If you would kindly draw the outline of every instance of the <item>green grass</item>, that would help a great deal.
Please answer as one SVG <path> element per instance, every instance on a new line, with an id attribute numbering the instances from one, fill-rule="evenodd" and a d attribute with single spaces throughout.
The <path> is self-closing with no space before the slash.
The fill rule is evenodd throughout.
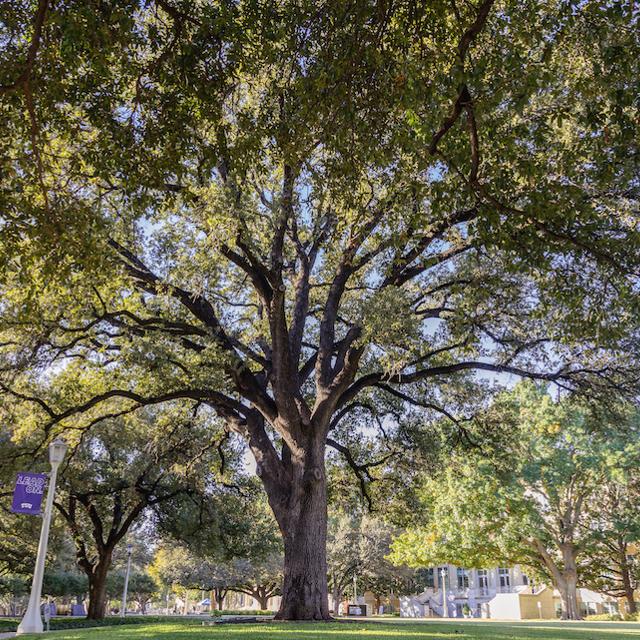
<path id="1" fill-rule="evenodd" d="M 72 630 L 55 632 L 54 640 L 406 640 L 445 640 L 449 639 L 466 640 L 627 640 L 640 639 L 640 623 L 616 623 L 508 622 L 467 621 L 463 622 L 400 622 L 396 620 L 376 622 L 295 623 L 247 624 L 211 626 L 197 626 L 174 621 L 144 625 L 136 625 L 85 630 Z M 43 636 L 21 636 L 29 639 Z"/>
<path id="2" fill-rule="evenodd" d="M 170 617 L 164 616 L 127 616 L 125 619 L 118 616 L 108 616 L 101 620 L 91 620 L 84 617 L 77 617 L 59 616 L 51 619 L 49 628 L 53 631 L 73 629 L 81 629 L 89 627 L 116 626 L 127 625 L 145 625 L 173 623 L 177 623 L 183 625 L 201 625 L 201 619 L 194 617 L 190 617 L 174 616 Z M 0 633 L 17 631 L 16 630 L 21 618 L 2 618 L 0 621 Z"/>

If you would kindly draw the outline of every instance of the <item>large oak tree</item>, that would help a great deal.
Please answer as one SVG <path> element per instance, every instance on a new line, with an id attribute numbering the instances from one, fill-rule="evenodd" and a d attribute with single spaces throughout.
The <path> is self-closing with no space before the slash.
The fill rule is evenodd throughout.
<path id="1" fill-rule="evenodd" d="M 2 323 L 0 362 L 2 392 L 36 406 L 47 434 L 87 424 L 105 414 L 125 414 L 145 405 L 181 400 L 207 405 L 249 446 L 284 540 L 285 558 L 281 618 L 327 619 L 325 447 L 337 447 L 361 476 L 369 463 L 354 458 L 339 437 L 349 427 L 390 402 L 456 418 L 448 406 L 450 382 L 479 371 L 539 378 L 567 387 L 634 389 L 639 235 L 637 225 L 638 19 L 631 3 L 553 1 L 315 2 L 71 0 L 24 0 L 3 8 L 0 48 L 1 156 L 0 196 Z M 34 373 L 57 375 L 55 396 L 42 396 L 29 386 Z"/>

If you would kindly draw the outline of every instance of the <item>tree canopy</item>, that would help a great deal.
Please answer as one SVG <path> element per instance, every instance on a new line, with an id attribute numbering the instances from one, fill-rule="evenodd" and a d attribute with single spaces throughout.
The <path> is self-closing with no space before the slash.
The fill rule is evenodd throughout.
<path id="1" fill-rule="evenodd" d="M 325 445 L 345 446 L 328 435 L 344 420 L 384 413 L 389 402 L 455 418 L 455 396 L 442 393 L 448 383 L 476 371 L 549 380 L 568 389 L 637 391 L 638 234 L 638 17 L 631 2 L 482 0 L 476 3 L 261 2 L 101 1 L 55 3 L 27 0 L 4 7 L 0 60 L 1 127 L 0 226 L 0 354 L 1 390 L 12 399 L 11 419 L 18 420 L 23 402 L 34 406 L 46 434 L 87 425 L 104 414 L 127 414 L 143 406 L 176 400 L 207 405 L 251 450 L 285 541 L 285 572 L 281 618 L 326 618 L 326 508 Z M 41 376 L 56 380 L 43 391 Z"/>

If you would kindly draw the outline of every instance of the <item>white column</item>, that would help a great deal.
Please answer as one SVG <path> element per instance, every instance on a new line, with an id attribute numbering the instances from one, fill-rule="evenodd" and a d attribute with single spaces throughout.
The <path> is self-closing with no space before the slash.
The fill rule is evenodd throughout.
<path id="1" fill-rule="evenodd" d="M 124 583 L 122 601 L 121 612 L 121 616 L 123 619 L 126 615 L 128 585 L 131 565 L 132 545 L 128 543 L 127 548 L 128 559 L 127 562 L 126 571 Z"/>
<path id="2" fill-rule="evenodd" d="M 43 633 L 43 624 L 40 611 L 42 586 L 48 542 L 56 484 L 58 468 L 63 459 L 67 446 L 61 441 L 57 440 L 50 444 L 49 450 L 51 469 L 43 519 L 29 601 L 27 610 L 17 629 L 17 635 L 29 633 Z"/>

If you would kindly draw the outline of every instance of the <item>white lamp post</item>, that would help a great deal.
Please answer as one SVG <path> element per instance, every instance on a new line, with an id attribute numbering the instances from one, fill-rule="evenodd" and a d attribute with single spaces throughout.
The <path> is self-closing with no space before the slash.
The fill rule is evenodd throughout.
<path id="1" fill-rule="evenodd" d="M 122 600 L 121 615 L 124 618 L 126 615 L 127 598 L 129 575 L 130 575 L 131 559 L 133 547 L 131 544 L 127 544 L 126 548 L 128 557 L 124 583 Z"/>
<path id="2" fill-rule="evenodd" d="M 446 589 L 446 576 L 447 572 L 444 566 L 441 570 L 442 593 L 443 595 L 443 613 L 442 617 L 449 617 L 448 614 L 447 592 Z"/>
<path id="3" fill-rule="evenodd" d="M 49 446 L 49 459 L 51 466 L 51 470 L 39 543 L 30 596 L 27 610 L 17 630 L 17 634 L 36 633 L 43 633 L 43 625 L 40 610 L 42 586 L 47 548 L 58 469 L 65 456 L 67 449 L 66 443 L 60 439 L 56 439 Z"/>

